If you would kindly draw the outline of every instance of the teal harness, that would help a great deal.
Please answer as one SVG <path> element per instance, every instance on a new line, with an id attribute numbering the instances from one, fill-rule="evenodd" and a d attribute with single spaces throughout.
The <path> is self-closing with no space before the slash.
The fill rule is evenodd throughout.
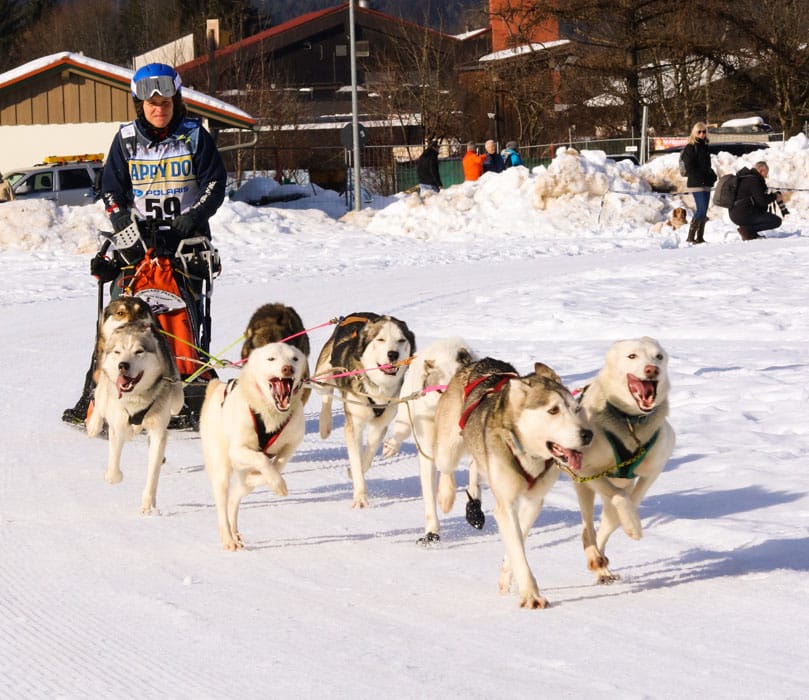
<path id="1" fill-rule="evenodd" d="M 607 475 L 613 478 L 619 478 L 632 479 L 636 477 L 635 471 L 645 458 L 647 453 L 652 449 L 659 435 L 658 429 L 645 444 L 641 445 L 633 452 L 628 449 L 619 438 L 609 431 L 604 432 L 612 448 L 617 467 L 614 471 L 609 472 Z"/>

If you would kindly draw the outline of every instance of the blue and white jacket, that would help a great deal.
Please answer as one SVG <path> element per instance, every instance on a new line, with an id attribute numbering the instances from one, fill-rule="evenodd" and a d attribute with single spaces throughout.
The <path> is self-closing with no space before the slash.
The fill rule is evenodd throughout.
<path id="1" fill-rule="evenodd" d="M 134 211 L 136 218 L 171 220 L 182 214 L 192 214 L 202 232 L 210 237 L 208 220 L 224 201 L 227 175 L 222 159 L 210 134 L 202 127 L 200 119 L 184 116 L 170 126 L 170 133 L 157 141 L 147 131 L 139 120 L 122 124 L 112 144 L 104 167 L 102 179 L 102 195 L 107 211 L 111 216 L 120 211 Z"/>

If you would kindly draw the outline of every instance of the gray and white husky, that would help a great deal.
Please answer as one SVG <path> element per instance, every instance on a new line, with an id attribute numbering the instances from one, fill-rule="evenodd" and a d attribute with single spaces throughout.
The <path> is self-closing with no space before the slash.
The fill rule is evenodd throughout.
<path id="1" fill-rule="evenodd" d="M 110 484 L 118 483 L 124 478 L 120 467 L 123 445 L 143 430 L 147 432 L 149 441 L 147 482 L 142 496 L 141 511 L 147 514 L 156 508 L 156 493 L 160 471 L 164 458 L 169 422 L 172 415 L 177 415 L 183 406 L 183 388 L 173 356 L 165 340 L 151 320 L 124 323 L 109 332 L 100 351 L 100 362 L 92 412 L 87 421 L 87 432 L 91 438 L 100 434 L 106 420 L 109 434 L 109 456 L 105 479 Z"/>
<path id="2" fill-rule="evenodd" d="M 340 392 L 344 405 L 346 442 L 353 485 L 353 508 L 363 508 L 369 506 L 365 476 L 392 420 L 396 414 L 398 397 L 407 368 L 406 362 L 416 348 L 415 336 L 404 322 L 391 316 L 359 311 L 345 317 L 337 326 L 320 352 L 315 372 L 316 386 L 322 402 L 319 425 L 321 438 L 326 439 L 331 433 L 333 392 L 335 388 Z M 328 378 L 340 374 L 347 376 Z"/>
<path id="3" fill-rule="evenodd" d="M 544 608 L 549 603 L 540 593 L 525 554 L 525 538 L 541 511 L 545 496 L 558 478 L 557 461 L 575 471 L 581 467 L 583 452 L 592 439 L 592 433 L 583 422 L 575 400 L 555 372 L 544 364 L 536 363 L 533 373 L 521 376 L 510 364 L 490 358 L 485 358 L 457 371 L 439 401 L 436 412 L 436 438 L 435 461 L 440 473 L 438 503 L 446 514 L 452 506 L 456 493 L 454 471 L 462 455 L 469 452 L 489 485 L 495 501 L 494 513 L 506 551 L 499 579 L 500 593 L 508 594 L 514 577 L 518 587 L 521 607 Z"/>

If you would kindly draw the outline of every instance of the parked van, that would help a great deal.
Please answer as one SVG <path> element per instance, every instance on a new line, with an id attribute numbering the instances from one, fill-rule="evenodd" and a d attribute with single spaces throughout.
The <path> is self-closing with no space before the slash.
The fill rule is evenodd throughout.
<path id="1" fill-rule="evenodd" d="M 98 199 L 97 186 L 103 166 L 103 153 L 78 156 L 51 156 L 45 159 L 43 163 L 32 167 L 7 173 L 6 178 L 13 190 L 16 199 L 49 199 L 60 205 L 80 206 L 93 203 Z"/>

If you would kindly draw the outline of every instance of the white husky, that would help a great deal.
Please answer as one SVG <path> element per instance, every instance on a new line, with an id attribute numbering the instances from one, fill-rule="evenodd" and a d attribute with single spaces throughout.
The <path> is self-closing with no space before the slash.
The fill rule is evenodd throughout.
<path id="1" fill-rule="evenodd" d="M 582 413 L 594 431 L 594 439 L 585 454 L 580 475 L 573 475 L 583 522 L 583 544 L 589 570 L 596 573 L 598 583 L 608 583 L 619 577 L 609 570 L 605 549 L 607 541 L 613 531 L 620 525 L 631 539 L 641 539 L 642 527 L 637 508 L 645 494 L 663 470 L 674 448 L 675 434 L 667 419 L 669 404 L 668 354 L 654 338 L 643 337 L 615 342 L 607 352 L 604 366 L 592 383 L 585 387 L 581 402 Z M 603 509 L 597 535 L 594 524 L 594 501 L 596 492 L 602 497 Z M 583 480 L 601 473 L 601 478 Z"/>
<path id="2" fill-rule="evenodd" d="M 147 483 L 142 497 L 141 512 L 148 514 L 156 507 L 156 493 L 160 471 L 164 458 L 170 416 L 178 414 L 183 405 L 183 389 L 175 363 L 166 344 L 151 321 L 139 321 L 123 324 L 110 332 L 100 353 L 100 366 L 92 412 L 87 421 L 87 432 L 92 438 L 100 433 L 106 420 L 109 431 L 109 457 L 105 478 L 108 483 L 117 484 L 124 478 L 120 466 L 123 444 L 145 429 L 149 437 L 148 470 Z"/>
<path id="3" fill-rule="evenodd" d="M 403 441 L 412 433 L 418 452 L 421 485 L 425 512 L 425 532 L 418 544 L 429 545 L 440 541 L 440 528 L 436 504 L 436 470 L 433 458 L 435 437 L 435 413 L 439 398 L 456 372 L 476 359 L 463 339 L 454 337 L 436 341 L 418 354 L 409 367 L 400 392 L 401 403 L 389 434 L 383 445 L 383 456 L 391 457 L 397 454 Z M 473 461 L 470 466 L 469 485 L 469 505 L 474 504 L 478 518 L 473 523 L 468 513 L 467 518 L 473 526 L 480 528 L 483 524 L 477 469 Z"/>
<path id="4" fill-rule="evenodd" d="M 216 505 L 219 532 L 224 549 L 235 550 L 244 546 L 238 527 L 238 512 L 241 500 L 259 485 L 266 484 L 279 496 L 287 496 L 288 490 L 281 472 L 302 441 L 305 427 L 301 391 L 304 377 L 308 374 L 306 356 L 297 348 L 285 343 L 270 343 L 252 350 L 238 379 L 226 384 L 214 379 L 208 386 L 200 417 L 200 430 L 206 469 L 210 478 Z M 235 484 L 231 486 L 231 476 L 235 476 Z"/>

